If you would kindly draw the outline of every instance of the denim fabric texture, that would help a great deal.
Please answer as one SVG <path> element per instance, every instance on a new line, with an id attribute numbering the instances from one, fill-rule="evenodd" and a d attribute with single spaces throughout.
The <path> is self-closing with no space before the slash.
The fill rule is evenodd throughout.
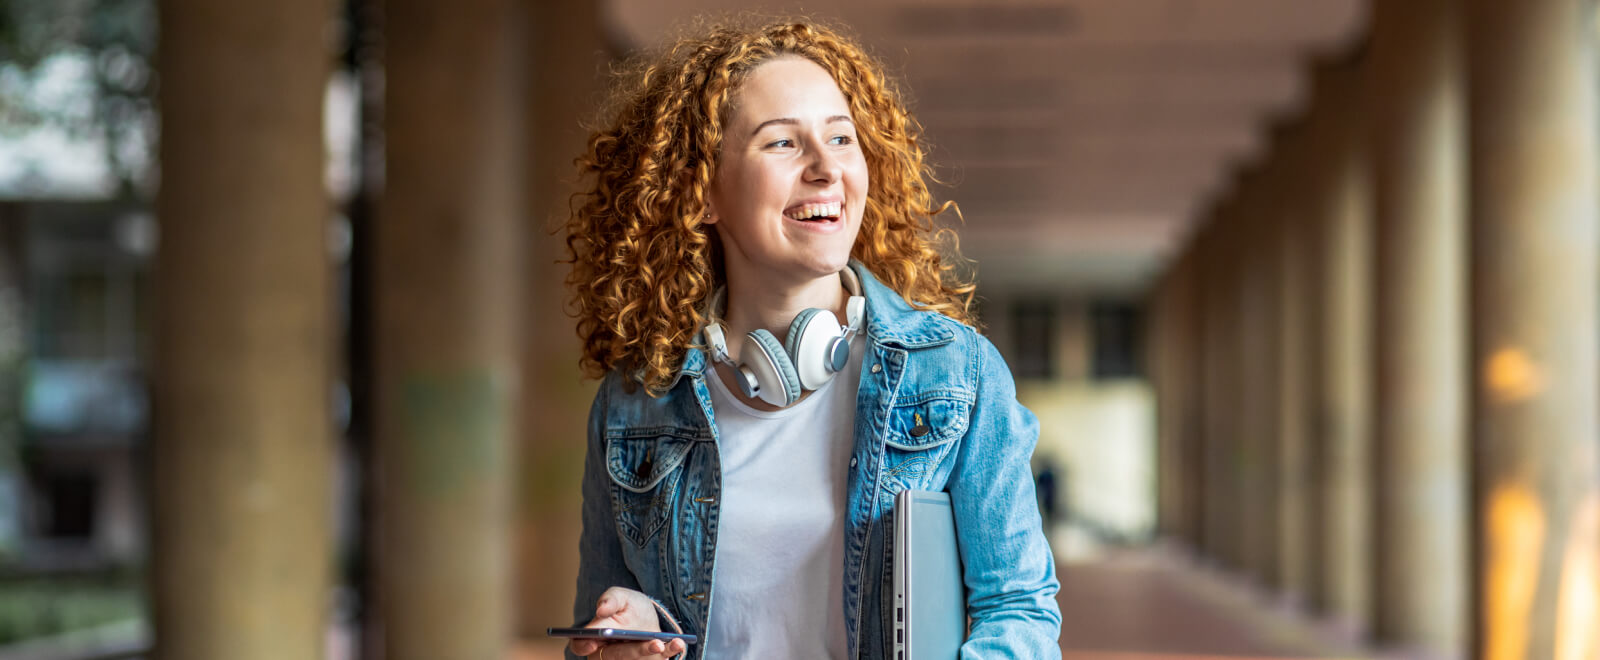
<path id="1" fill-rule="evenodd" d="M 843 605 L 851 658 L 884 660 L 892 657 L 893 497 L 907 488 L 951 493 L 972 626 L 961 658 L 1059 658 L 1060 611 L 1055 600 L 1059 585 L 1039 514 L 1029 461 L 1039 436 L 1036 417 L 1017 402 L 1011 374 L 992 344 L 971 328 L 937 313 L 916 310 L 855 261 L 867 301 L 867 339 L 857 400 L 853 451 L 848 476 Z M 704 351 L 691 347 L 679 377 L 664 396 L 652 398 L 639 389 L 626 394 L 616 372 L 605 377 L 591 409 L 584 476 L 580 565 L 574 614 L 578 626 L 590 620 L 600 594 L 613 585 L 639 590 L 657 600 L 687 632 L 704 638 L 714 593 L 713 576 L 721 494 L 717 438 L 706 378 L 714 377 Z M 688 657 L 702 658 L 703 644 L 689 647 Z"/>

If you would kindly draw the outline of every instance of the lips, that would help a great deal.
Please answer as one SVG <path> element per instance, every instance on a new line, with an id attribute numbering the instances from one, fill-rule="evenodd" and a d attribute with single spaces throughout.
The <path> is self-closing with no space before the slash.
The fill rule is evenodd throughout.
<path id="1" fill-rule="evenodd" d="M 838 201 L 818 202 L 800 204 L 785 210 L 783 214 L 787 219 L 805 222 L 824 222 L 837 220 L 842 212 L 842 202 Z"/>

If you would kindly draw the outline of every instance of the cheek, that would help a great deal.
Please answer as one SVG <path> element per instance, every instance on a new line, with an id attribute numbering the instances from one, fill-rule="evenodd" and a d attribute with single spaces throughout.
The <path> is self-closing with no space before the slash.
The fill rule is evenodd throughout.
<path id="1" fill-rule="evenodd" d="M 845 168 L 846 186 L 856 189 L 852 191 L 865 194 L 869 188 L 869 169 L 863 156 L 858 155 L 856 159 Z"/>
<path id="2" fill-rule="evenodd" d="M 851 197 L 853 197 L 857 205 L 864 207 L 866 200 L 871 190 L 869 173 L 867 168 L 863 162 L 851 178 Z"/>

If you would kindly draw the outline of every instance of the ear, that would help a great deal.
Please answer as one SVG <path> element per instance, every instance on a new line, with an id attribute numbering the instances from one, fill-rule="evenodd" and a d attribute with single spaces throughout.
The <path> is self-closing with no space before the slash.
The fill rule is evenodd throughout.
<path id="1" fill-rule="evenodd" d="M 702 224 L 707 225 L 712 225 L 718 223 L 719 217 L 715 210 L 709 206 L 703 211 L 701 219 Z"/>

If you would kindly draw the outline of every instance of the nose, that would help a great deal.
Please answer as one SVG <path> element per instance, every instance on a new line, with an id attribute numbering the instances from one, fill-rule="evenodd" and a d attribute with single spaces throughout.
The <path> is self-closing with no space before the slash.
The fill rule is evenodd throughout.
<path id="1" fill-rule="evenodd" d="M 842 166 L 838 156 L 824 146 L 820 146 L 811 150 L 811 155 L 805 172 L 806 180 L 821 183 L 831 183 L 838 180 L 842 173 Z"/>

